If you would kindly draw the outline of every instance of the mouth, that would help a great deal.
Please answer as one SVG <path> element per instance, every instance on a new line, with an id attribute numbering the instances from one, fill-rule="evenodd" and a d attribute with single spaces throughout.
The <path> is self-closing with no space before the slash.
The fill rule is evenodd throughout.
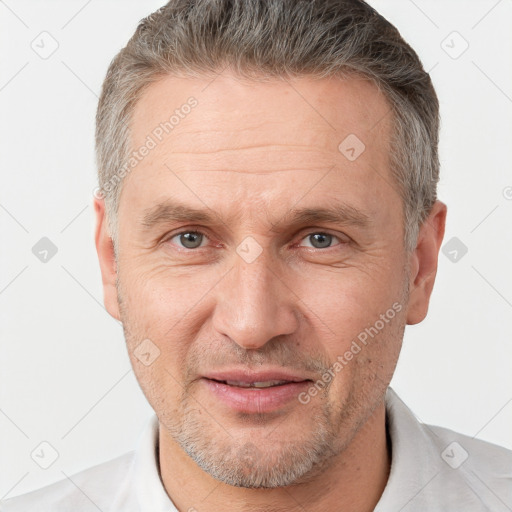
<path id="1" fill-rule="evenodd" d="M 289 383 L 293 381 L 283 380 L 256 381 L 255 382 L 233 381 L 229 380 L 223 381 L 222 380 L 210 379 L 230 386 L 245 388 L 254 388 L 261 389 L 289 384 Z"/>
<path id="2" fill-rule="evenodd" d="M 298 395 L 313 383 L 312 379 L 296 375 L 291 375 L 281 372 L 267 372 L 249 373 L 240 371 L 207 375 L 201 379 L 208 391 L 225 406 L 232 410 L 247 413 L 256 413 L 260 414 L 279 410 L 294 400 L 299 406 Z"/>

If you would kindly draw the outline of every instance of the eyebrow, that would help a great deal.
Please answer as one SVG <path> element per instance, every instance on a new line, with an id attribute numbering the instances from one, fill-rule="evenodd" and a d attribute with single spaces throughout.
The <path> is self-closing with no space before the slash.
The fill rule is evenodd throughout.
<path id="1" fill-rule="evenodd" d="M 292 208 L 289 213 L 285 215 L 284 219 L 290 219 L 291 225 L 308 224 L 318 222 L 330 222 L 345 225 L 352 225 L 361 228 L 367 228 L 372 224 L 372 220 L 368 214 L 357 208 L 348 204 L 337 202 L 328 207 L 314 208 L 302 208 L 300 209 Z M 284 222 L 282 218 L 277 224 L 275 224 L 273 229 L 280 224 Z"/>
<path id="2" fill-rule="evenodd" d="M 293 208 L 279 220 L 272 224 L 272 231 L 276 231 L 285 224 L 289 227 L 320 222 L 330 222 L 345 225 L 350 225 L 361 228 L 368 228 L 372 223 L 371 217 L 363 211 L 348 204 L 340 202 L 333 202 L 329 207 L 311 208 Z M 145 210 L 141 218 L 141 223 L 146 231 L 150 231 L 161 225 L 169 224 L 175 222 L 183 222 L 202 223 L 214 225 L 223 223 L 219 216 L 209 209 L 198 209 L 172 201 L 167 200 Z"/>
<path id="3" fill-rule="evenodd" d="M 169 201 L 164 201 L 151 208 L 145 209 L 141 223 L 148 231 L 159 225 L 174 222 L 199 222 L 212 223 L 212 215 L 205 210 L 201 210 L 184 205 Z"/>

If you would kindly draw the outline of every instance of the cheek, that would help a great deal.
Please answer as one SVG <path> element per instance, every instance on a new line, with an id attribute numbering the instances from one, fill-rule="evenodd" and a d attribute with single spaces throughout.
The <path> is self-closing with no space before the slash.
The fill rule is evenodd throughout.
<path id="1" fill-rule="evenodd" d="M 219 281 L 219 270 L 208 273 L 191 270 L 186 271 L 160 266 L 147 271 L 133 265 L 132 272 L 125 272 L 123 276 L 123 287 L 126 291 L 126 306 L 123 321 L 130 332 L 126 334 L 127 347 L 135 370 L 141 381 L 146 383 L 145 388 L 152 388 L 156 386 L 154 396 L 161 396 L 162 390 L 171 395 L 178 393 L 181 388 L 178 384 L 186 381 L 187 359 L 193 341 L 201 337 L 200 331 L 207 323 L 213 309 L 213 305 L 209 293 Z M 147 338 L 158 347 L 159 355 L 150 368 L 146 368 L 133 355 L 139 343 Z"/>
<path id="2" fill-rule="evenodd" d="M 334 350 L 337 355 L 363 330 L 368 326 L 373 324 L 392 307 L 393 303 L 401 300 L 402 282 L 392 278 L 390 273 L 383 271 L 376 273 L 365 272 L 355 268 L 340 269 L 328 278 L 321 281 L 305 280 L 301 283 L 296 284 L 297 295 L 302 298 L 307 307 L 306 312 L 321 332 L 326 334 L 327 338 L 331 340 L 328 347 L 331 354 Z"/>
<path id="3" fill-rule="evenodd" d="M 171 331 L 179 331 L 188 323 L 188 318 L 193 316 L 204 307 L 204 299 L 219 279 L 215 272 L 207 273 L 190 270 L 185 271 L 167 266 L 157 266 L 147 270 L 135 267 L 132 272 L 127 272 L 123 277 L 123 288 L 126 292 L 130 312 L 138 321 L 144 329 L 161 335 Z"/>
<path id="4" fill-rule="evenodd" d="M 327 393 L 317 393 L 321 397 L 329 396 L 335 410 L 342 409 L 348 403 L 354 403 L 363 408 L 365 403 L 372 403 L 389 383 L 399 355 L 403 333 L 405 307 L 401 291 L 402 282 L 383 274 L 379 276 L 346 270 L 345 274 L 340 274 L 339 279 L 332 279 L 328 288 L 319 291 L 317 287 L 304 287 L 301 293 L 313 314 L 308 315 L 314 323 L 315 340 L 322 348 L 331 363 L 330 372 L 323 375 L 321 380 L 330 384 Z"/>
<path id="5" fill-rule="evenodd" d="M 177 409 L 182 397 L 186 366 L 186 357 L 191 338 L 190 320 L 200 299 L 200 293 L 194 294 L 195 287 L 187 286 L 184 279 L 171 279 L 168 272 L 158 271 L 144 272 L 139 269 L 135 273 L 125 272 L 122 277 L 123 299 L 122 316 L 128 353 L 135 374 L 145 396 L 155 411 L 163 411 L 172 416 L 177 414 Z"/>

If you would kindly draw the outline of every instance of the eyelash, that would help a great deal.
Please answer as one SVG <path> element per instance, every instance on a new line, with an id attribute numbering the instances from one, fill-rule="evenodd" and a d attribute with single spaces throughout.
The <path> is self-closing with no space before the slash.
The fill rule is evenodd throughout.
<path id="1" fill-rule="evenodd" d="M 347 241 L 343 241 L 340 236 L 336 235 L 324 230 L 317 230 L 309 232 L 302 237 L 299 242 L 301 242 L 312 235 L 316 234 L 329 235 L 340 242 L 325 248 L 318 248 L 306 246 L 303 248 L 322 251 L 326 251 L 330 249 L 333 249 L 339 246 L 342 246 L 348 243 Z M 199 229 L 191 228 L 192 229 L 183 230 L 172 234 L 167 237 L 163 240 L 163 244 L 169 242 L 174 238 L 184 234 L 191 233 L 199 234 L 209 240 L 210 238 L 207 234 Z M 186 252 L 198 251 L 206 247 L 199 247 L 194 249 L 190 249 L 183 247 L 177 246 L 179 250 Z"/>

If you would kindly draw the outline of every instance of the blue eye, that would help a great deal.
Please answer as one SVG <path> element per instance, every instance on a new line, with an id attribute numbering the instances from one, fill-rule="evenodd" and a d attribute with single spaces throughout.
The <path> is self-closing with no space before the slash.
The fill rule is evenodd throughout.
<path id="1" fill-rule="evenodd" d="M 174 236 L 169 240 L 179 239 L 179 245 L 185 248 L 190 249 L 195 249 L 201 247 L 206 238 L 203 234 L 195 231 L 191 231 L 189 232 L 183 232 Z"/>
<path id="2" fill-rule="evenodd" d="M 339 240 L 335 236 L 325 233 L 318 232 L 320 233 L 313 233 L 305 237 L 302 242 L 309 241 L 310 245 L 306 245 L 306 247 L 311 247 L 319 249 L 332 247 L 333 240 Z M 337 243 L 333 245 L 338 245 Z"/>

